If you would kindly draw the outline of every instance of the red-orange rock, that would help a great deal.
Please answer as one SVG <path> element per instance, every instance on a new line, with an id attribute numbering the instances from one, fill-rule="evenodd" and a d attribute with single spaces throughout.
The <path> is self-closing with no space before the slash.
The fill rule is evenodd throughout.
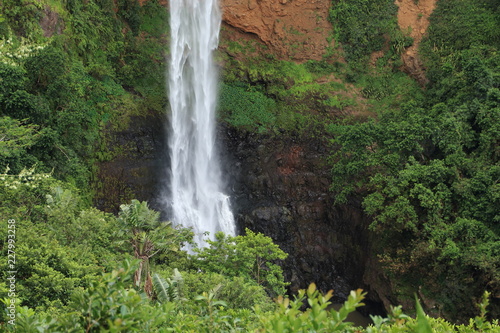
<path id="1" fill-rule="evenodd" d="M 328 13 L 331 2 L 330 0 L 222 0 L 223 20 L 226 24 L 237 29 L 242 32 L 254 34 L 271 49 L 271 52 L 280 58 L 288 58 L 300 61 L 311 59 L 320 60 L 328 45 L 327 38 L 331 32 L 333 26 L 327 21 Z"/>

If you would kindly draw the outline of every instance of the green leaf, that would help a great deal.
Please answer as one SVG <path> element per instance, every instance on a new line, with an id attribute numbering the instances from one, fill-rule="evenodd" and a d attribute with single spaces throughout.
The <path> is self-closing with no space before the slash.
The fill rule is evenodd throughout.
<path id="1" fill-rule="evenodd" d="M 417 323 L 416 332 L 419 333 L 432 333 L 432 329 L 429 321 L 423 310 L 421 305 L 417 297 L 415 295 L 416 303 L 417 319 Z"/>
<path id="2" fill-rule="evenodd" d="M 156 293 L 158 299 L 161 303 L 165 303 L 170 301 L 170 298 L 168 290 L 169 290 L 170 286 L 167 281 L 163 279 L 163 278 L 156 273 L 155 273 L 152 278 L 154 289 Z"/>

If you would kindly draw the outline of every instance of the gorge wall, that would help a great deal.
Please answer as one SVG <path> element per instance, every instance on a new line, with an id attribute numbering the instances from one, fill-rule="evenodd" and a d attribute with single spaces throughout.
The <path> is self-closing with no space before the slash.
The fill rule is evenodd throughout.
<path id="1" fill-rule="evenodd" d="M 230 176 L 231 190 L 235 214 L 240 228 L 247 228 L 269 235 L 290 256 L 284 263 L 284 269 L 292 291 L 306 287 L 314 281 L 322 291 L 334 290 L 337 301 L 344 300 L 353 288 L 368 287 L 363 283 L 364 267 L 369 255 L 369 244 L 366 231 L 367 219 L 362 213 L 358 202 L 352 202 L 340 208 L 334 208 L 333 199 L 329 192 L 331 180 L 329 168 L 325 161 L 330 149 L 327 142 L 319 139 L 312 139 L 294 136 L 271 136 L 239 131 L 222 126 L 219 132 L 223 142 L 226 173 Z"/>
<path id="2" fill-rule="evenodd" d="M 126 126 L 119 128 L 109 128 L 105 133 L 107 139 L 108 153 L 112 156 L 109 160 L 101 162 L 95 183 L 97 188 L 94 202 L 102 210 L 115 213 L 119 212 L 119 205 L 128 202 L 132 199 L 147 201 L 157 209 L 161 209 L 161 205 L 157 196 L 165 185 L 164 180 L 167 176 L 166 166 L 169 162 L 168 154 L 165 154 L 166 148 L 166 139 L 164 127 L 165 116 L 146 112 L 140 116 L 132 116 L 127 122 Z"/>

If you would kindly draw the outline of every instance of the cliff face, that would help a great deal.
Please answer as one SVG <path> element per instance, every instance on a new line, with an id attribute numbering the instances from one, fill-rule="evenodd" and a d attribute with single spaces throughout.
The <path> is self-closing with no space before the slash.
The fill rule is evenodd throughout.
<path id="1" fill-rule="evenodd" d="M 140 117 L 135 115 L 128 120 L 128 125 L 120 129 L 110 129 L 106 130 L 107 143 L 111 159 L 100 163 L 96 181 L 97 187 L 95 203 L 100 209 L 116 213 L 119 209 L 119 205 L 127 203 L 132 199 L 144 200 L 149 201 L 151 205 L 161 211 L 161 205 L 157 204 L 164 183 L 168 156 L 166 148 L 166 142 L 164 130 L 165 117 L 151 114 L 146 114 Z"/>
<path id="2" fill-rule="evenodd" d="M 330 173 L 324 157 L 330 152 L 327 143 L 320 140 L 292 137 L 272 137 L 222 128 L 219 132 L 223 142 L 226 172 L 231 178 L 231 195 L 237 220 L 241 229 L 246 227 L 270 236 L 290 256 L 284 263 L 284 269 L 293 291 L 306 287 L 313 281 L 324 291 L 333 289 L 338 300 L 344 299 L 353 288 L 363 287 L 364 263 L 367 259 L 366 219 L 356 203 L 339 208 L 334 208 L 332 198 L 329 194 Z"/>
<path id="3" fill-rule="evenodd" d="M 223 21 L 231 31 L 225 38 L 244 38 L 240 33 L 256 35 L 259 40 L 267 46 L 271 52 L 279 58 L 289 58 L 299 61 L 305 61 L 311 59 L 320 60 L 326 49 L 330 45 L 327 40 L 333 29 L 327 19 L 331 0 L 278 0 L 274 1 L 266 0 L 223 0 L 221 4 L 223 12 Z"/>

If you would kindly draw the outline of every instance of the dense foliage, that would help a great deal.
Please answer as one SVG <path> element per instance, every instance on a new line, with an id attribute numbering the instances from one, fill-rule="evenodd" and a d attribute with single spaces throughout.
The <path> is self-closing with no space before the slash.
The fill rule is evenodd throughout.
<path id="1" fill-rule="evenodd" d="M 394 2 L 383 0 L 342 0 L 335 1 L 330 11 L 330 21 L 337 27 L 336 32 L 335 40 L 341 42 L 345 50 L 347 59 L 351 61 L 366 61 L 372 52 L 381 50 L 386 42 L 389 41 L 396 43 L 395 34 L 400 34 L 395 15 L 397 10 L 397 6 Z"/>
<path id="2" fill-rule="evenodd" d="M 215 241 L 207 241 L 211 245 L 208 248 L 196 249 L 197 255 L 197 266 L 204 271 L 218 272 L 228 277 L 239 276 L 249 278 L 266 287 L 273 296 L 281 295 L 285 293 L 285 288 L 286 284 L 283 280 L 283 272 L 280 266 L 273 263 L 273 261 L 286 259 L 287 255 L 268 237 L 261 234 L 257 234 L 246 228 L 245 236 L 241 236 L 231 237 L 219 232 L 215 236 Z"/>
<path id="3" fill-rule="evenodd" d="M 431 18 L 431 27 L 421 49 L 427 63 L 429 83 L 422 95 L 413 95 L 397 109 L 390 107 L 380 111 L 377 118 L 363 123 L 332 125 L 330 129 L 339 148 L 333 157 L 333 186 L 338 203 L 346 202 L 351 195 L 362 195 L 364 211 L 374 217 L 370 228 L 377 236 L 374 247 L 381 261 L 393 280 L 398 282 L 394 292 L 402 296 L 410 294 L 417 285 L 423 293 L 438 300 L 438 312 L 456 320 L 470 309 L 464 300 L 478 299 L 485 289 L 497 295 L 500 290 L 500 203 L 499 188 L 500 166 L 499 162 L 500 114 L 500 59 L 498 55 L 498 8 L 487 2 L 479 4 L 472 1 L 440 1 Z"/>
<path id="4" fill-rule="evenodd" d="M 180 265 L 175 259 L 169 264 L 164 257 L 162 263 L 142 268 L 159 271 L 160 275 L 154 274 L 154 293 L 149 297 L 135 281 L 142 260 L 130 261 L 137 251 L 136 239 L 145 240 L 137 230 L 151 231 L 150 240 L 156 239 L 155 244 L 170 244 L 171 257 L 187 256 L 178 251 L 184 239 L 170 231 L 158 240 L 154 234 L 165 227 L 157 221 L 157 213 L 148 209 L 146 204 L 135 201 L 123 206 L 120 218 L 86 207 L 80 197 L 63 183 L 54 179 L 50 174 L 40 174 L 33 170 L 24 170 L 20 175 L 2 174 L 1 198 L 4 203 L 0 216 L 3 220 L 16 219 L 16 281 L 17 329 L 24 332 L 91 331 L 139 331 L 210 332 L 232 330 L 285 332 L 307 331 L 312 328 L 320 331 L 353 330 L 352 326 L 344 322 L 347 314 L 360 305 L 361 292 L 354 293 L 339 312 L 328 310 L 330 294 L 321 295 L 312 287 L 298 295 L 295 301 L 278 297 L 278 311 L 273 307 L 267 294 L 279 292 L 279 286 L 283 286 L 283 276 L 271 260 L 285 256 L 267 237 L 247 231 L 247 236 L 238 236 L 235 240 L 220 234 L 209 248 L 203 249 Z M 375 320 L 378 330 L 412 330 L 416 322 L 397 311 L 393 318 Z M 9 269 L 4 261 L 1 293 L 6 305 L 10 303 L 8 286 L 5 282 Z M 479 322 L 487 332 L 489 323 L 479 317 L 461 330 L 474 331 Z M 2 249 L 7 250 L 7 228 L 1 228 Z M 435 321 L 433 326 L 449 328 L 454 326 L 442 321 Z M 306 296 L 311 309 L 307 311 L 300 310 Z M 122 266 L 112 271 L 118 261 L 124 261 Z M 123 222 L 131 226 L 130 232 L 123 228 Z M 2 322 L 7 323 L 9 319 L 3 312 Z M 5 325 L 4 329 L 11 330 L 13 326 Z M 175 264 L 182 270 L 171 269 Z M 269 251 L 259 251 L 264 247 Z"/>
<path id="5" fill-rule="evenodd" d="M 291 299 L 280 294 L 273 305 L 269 295 L 282 292 L 283 278 L 275 259 L 284 258 L 284 253 L 267 237 L 247 230 L 247 235 L 231 238 L 221 234 L 209 246 L 190 255 L 179 249 L 187 239 L 183 229 L 174 229 L 158 238 L 154 235 L 166 227 L 157 221 L 157 213 L 149 209 L 146 203 L 135 201 L 122 206 L 122 212 L 118 218 L 91 208 L 86 208 L 81 198 L 65 185 L 48 174 L 40 174 L 32 170 L 25 170 L 18 176 L 2 175 L 1 200 L 13 203 L 20 197 L 27 198 L 23 206 L 11 205 L 2 207 L 1 219 L 15 218 L 16 237 L 15 321 L 11 318 L 12 288 L 8 264 L 3 262 L 0 295 L 5 306 L 0 322 L 3 331 L 32 332 L 250 332 L 353 332 L 361 330 L 347 321 L 347 315 L 360 306 L 364 295 L 361 290 L 353 291 L 339 311 L 330 308 L 332 291 L 322 295 L 313 284 Z M 488 298 L 487 293 L 481 304 L 481 313 L 467 324 L 459 326 L 425 316 L 420 308 L 415 320 L 403 314 L 400 307 L 395 308 L 387 318 L 373 317 L 374 325 L 366 329 L 367 332 L 411 332 L 416 329 L 425 330 L 472 332 L 479 330 L 496 333 L 500 328 L 497 323 L 486 321 Z M 158 248 L 165 244 L 174 257 L 185 257 L 184 261 L 178 260 L 144 263 L 144 256 L 137 258 L 138 241 L 147 239 Z M 137 282 L 138 272 L 146 271 L 145 276 L 152 276 L 152 290 L 145 289 Z M 3 253 L 8 249 L 7 228 L 1 228 L 1 234 Z M 123 232 L 123 222 L 132 227 L 129 232 Z"/>
<path id="6" fill-rule="evenodd" d="M 125 116 L 135 113 L 141 103 L 147 102 L 150 109 L 163 110 L 165 102 L 164 81 L 161 74 L 164 61 L 161 43 L 156 42 L 164 38 L 167 12 L 154 1 L 141 8 L 135 1 L 117 1 L 118 9 L 112 1 L 41 1 L 35 2 L 6 0 L 1 3 L 0 42 L 0 111 L 2 131 L 10 128 L 1 142 L 10 148 L 8 152 L 2 148 L 0 159 L 0 168 L 9 167 L 14 174 L 26 167 L 37 165 L 38 170 L 46 172 L 52 171 L 56 177 L 71 182 L 89 194 L 89 182 L 95 175 L 95 162 L 107 156 L 99 149 L 104 145 L 103 128 L 114 125 L 118 117 L 122 123 Z M 56 21 L 51 24 L 47 20 Z"/>
<path id="7" fill-rule="evenodd" d="M 24 332 L 304 332 L 363 331 L 346 322 L 347 314 L 362 305 L 363 293 L 355 290 L 339 311 L 330 308 L 331 292 L 321 293 L 312 285 L 291 299 L 284 296 L 286 284 L 280 264 L 288 256 L 268 237 L 248 231 L 234 238 L 219 233 L 207 248 L 186 252 L 182 247 L 190 242 L 190 231 L 173 227 L 141 201 L 124 202 L 117 217 L 89 206 L 95 186 L 96 162 L 114 157 L 107 147 L 106 129 L 127 126 L 128 117 L 150 111 L 162 113 L 166 105 L 164 67 L 168 12 L 158 1 L 148 1 L 141 6 L 134 0 L 3 0 L 0 6 L 0 248 L 4 258 L 15 248 L 15 291 L 12 295 L 9 261 L 1 261 L 0 299 L 5 303 L 0 314 L 0 330 Z M 222 121 L 241 130 L 263 134 L 315 136 L 332 142 L 333 191 L 338 204 L 344 204 L 355 196 L 362 197 L 364 211 L 374 218 L 370 227 L 374 250 L 391 281 L 398 301 L 412 299 L 415 292 L 436 302 L 436 313 L 464 324 L 460 325 L 426 317 L 417 300 L 415 320 L 404 314 L 400 306 L 392 308 L 387 318 L 375 317 L 367 332 L 447 332 L 500 331 L 497 321 L 488 321 L 488 317 L 497 317 L 500 288 L 499 186 L 500 90 L 500 12 L 496 1 L 451 0 L 438 2 L 427 37 L 421 47 L 430 83 L 424 90 L 398 69 L 400 53 L 413 41 L 397 28 L 394 1 L 338 0 L 330 13 L 336 36 L 348 64 L 331 58 L 299 64 L 277 59 L 268 54 L 242 59 L 221 54 L 225 62 L 219 109 Z M 369 105 L 375 118 L 362 122 L 345 115 L 363 109 Z M 371 51 L 386 52 L 373 67 L 366 65 Z M 17 315 L 15 327 L 9 324 L 14 303 Z M 325 80 L 333 75 L 344 80 Z M 231 45 L 244 53 L 246 47 Z M 15 242 L 9 237 L 15 229 Z"/>

